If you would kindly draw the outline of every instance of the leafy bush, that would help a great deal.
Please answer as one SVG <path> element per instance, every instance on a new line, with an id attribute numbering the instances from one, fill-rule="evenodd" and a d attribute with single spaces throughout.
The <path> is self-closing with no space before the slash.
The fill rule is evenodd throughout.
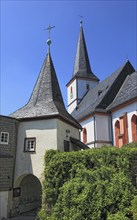
<path id="1" fill-rule="evenodd" d="M 107 220 L 129 220 L 129 218 L 125 216 L 126 215 L 121 212 L 117 212 L 116 214 L 112 214 L 108 215 L 108 216 Z"/>
<path id="2" fill-rule="evenodd" d="M 45 179 L 43 184 L 44 192 L 44 201 L 43 210 L 39 212 L 39 215 L 42 220 L 81 220 L 99 220 L 103 219 L 120 220 L 132 219 L 131 201 L 132 201 L 136 192 L 134 185 L 135 180 L 133 171 L 133 162 L 134 158 L 137 158 L 137 151 L 136 144 L 131 145 L 119 149 L 112 147 L 105 147 L 98 149 L 92 149 L 83 151 L 64 153 L 51 150 L 46 152 L 45 157 Z"/>
<path id="3" fill-rule="evenodd" d="M 132 202 L 132 206 L 133 214 L 133 220 L 137 220 L 137 196 L 135 196 Z"/>

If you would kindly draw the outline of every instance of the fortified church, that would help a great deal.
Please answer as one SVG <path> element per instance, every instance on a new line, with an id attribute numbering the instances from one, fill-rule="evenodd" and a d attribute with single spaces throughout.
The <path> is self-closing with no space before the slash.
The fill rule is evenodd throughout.
<path id="1" fill-rule="evenodd" d="M 15 216 L 28 211 L 39 208 L 41 204 L 42 186 L 41 187 L 44 167 L 44 159 L 45 151 L 51 149 L 57 149 L 61 151 L 65 151 L 82 150 L 94 147 L 100 147 L 105 144 L 120 147 L 124 144 L 133 142 L 137 142 L 137 73 L 131 63 L 128 61 L 107 78 L 101 82 L 98 77 L 93 72 L 91 68 L 85 41 L 82 23 L 81 22 L 75 61 L 73 76 L 67 84 L 68 102 L 68 112 L 66 109 L 63 100 L 55 70 L 52 60 L 50 51 L 51 39 L 47 41 L 48 47 L 48 51 L 37 80 L 29 100 L 27 104 L 9 116 L 0 116 L 1 125 L 0 128 L 0 212 L 0 218 L 5 217 Z"/>

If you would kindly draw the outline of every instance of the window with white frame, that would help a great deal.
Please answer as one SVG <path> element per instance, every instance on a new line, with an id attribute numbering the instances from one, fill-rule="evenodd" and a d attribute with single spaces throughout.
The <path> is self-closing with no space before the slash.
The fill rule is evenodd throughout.
<path id="1" fill-rule="evenodd" d="M 25 142 L 24 151 L 27 152 L 34 152 L 35 151 L 36 143 L 36 138 L 25 138 Z"/>
<path id="2" fill-rule="evenodd" d="M 0 135 L 0 144 L 8 144 L 9 142 L 9 133 L 7 132 L 1 132 Z"/>

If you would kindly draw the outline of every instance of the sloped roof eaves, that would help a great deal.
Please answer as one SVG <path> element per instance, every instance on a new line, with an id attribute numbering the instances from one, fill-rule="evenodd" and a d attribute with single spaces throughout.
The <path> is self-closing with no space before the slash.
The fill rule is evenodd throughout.
<path id="1" fill-rule="evenodd" d="M 92 75 L 85 76 L 81 75 L 83 76 L 79 75 L 76 75 L 72 77 L 70 81 L 66 84 L 66 86 L 67 88 L 70 84 L 71 83 L 76 79 L 81 79 L 85 80 L 85 79 L 93 81 L 98 82 L 101 80 L 96 77 L 97 76 L 93 77 Z"/>
<path id="2" fill-rule="evenodd" d="M 79 140 L 72 137 L 70 137 L 70 141 L 78 147 L 78 148 L 83 149 L 90 149 L 88 146 Z"/>
<path id="3" fill-rule="evenodd" d="M 42 102 L 36 105 L 35 106 L 30 103 L 28 103 L 24 106 L 11 114 L 10 113 L 10 117 L 13 117 L 18 119 L 19 118 L 24 118 L 39 117 L 43 115 L 45 116 L 46 115 L 57 114 L 58 112 L 58 111 L 53 101 L 50 101 L 46 102 Z"/>
<path id="4" fill-rule="evenodd" d="M 68 118 L 64 116 L 59 114 L 59 113 L 55 114 L 47 115 L 38 116 L 30 117 L 18 118 L 18 121 L 22 122 L 29 121 L 33 121 L 47 119 L 52 119 L 59 118 L 61 120 L 65 121 L 65 122 L 70 124 L 79 129 L 82 129 L 81 125 L 73 118 L 68 119 Z"/>
<path id="5" fill-rule="evenodd" d="M 73 125 L 78 128 L 81 129 L 81 127 L 77 121 L 67 112 L 63 104 L 55 101 L 56 102 L 50 101 L 52 102 L 45 103 L 38 105 L 35 106 L 29 105 L 28 104 L 15 112 L 9 116 L 13 117 L 11 118 L 15 118 L 19 120 L 20 121 L 26 121 L 44 119 L 54 118 L 59 116 L 64 120 L 68 122 L 72 125 Z"/>
<path id="6" fill-rule="evenodd" d="M 61 115 L 59 115 L 59 119 L 60 118 L 67 123 L 70 123 L 68 124 L 72 125 L 77 128 L 82 130 L 82 126 L 73 118 L 72 119 L 68 119 L 68 118 Z"/>

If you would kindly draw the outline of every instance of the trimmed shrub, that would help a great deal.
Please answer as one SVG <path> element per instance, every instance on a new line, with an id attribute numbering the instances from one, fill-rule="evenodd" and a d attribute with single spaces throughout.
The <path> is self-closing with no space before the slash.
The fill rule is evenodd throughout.
<path id="1" fill-rule="evenodd" d="M 42 220 L 78 220 L 89 220 L 118 219 L 120 220 L 133 219 L 132 214 L 131 202 L 133 199 L 136 192 L 134 185 L 135 180 L 133 171 L 133 161 L 137 156 L 137 144 L 132 144 L 119 149 L 112 147 L 105 147 L 97 149 L 65 153 L 51 150 L 46 152 L 45 157 L 45 172 L 44 170 L 45 179 L 43 184 L 44 192 L 44 201 L 43 210 L 38 214 Z M 120 218 L 117 218 L 118 214 Z"/>
<path id="2" fill-rule="evenodd" d="M 137 196 L 135 196 L 132 202 L 132 206 L 133 216 L 133 220 L 137 220 Z"/>

